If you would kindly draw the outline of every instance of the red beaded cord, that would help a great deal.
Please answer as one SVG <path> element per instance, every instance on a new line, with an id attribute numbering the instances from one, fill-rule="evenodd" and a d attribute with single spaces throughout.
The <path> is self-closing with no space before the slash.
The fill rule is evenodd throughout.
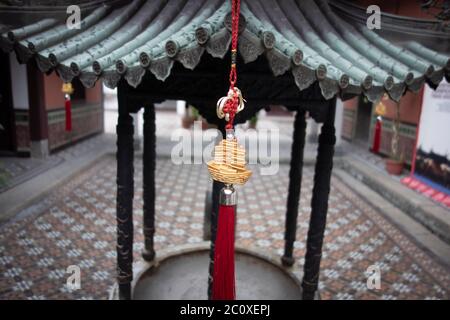
<path id="1" fill-rule="evenodd" d="M 235 115 L 236 114 L 239 102 L 239 96 L 238 92 L 235 87 L 237 79 L 236 63 L 237 57 L 238 30 L 239 28 L 240 4 L 240 0 L 232 0 L 231 19 L 232 34 L 231 49 L 231 66 L 229 78 L 230 84 L 230 89 L 233 93 L 232 99 L 228 99 L 224 106 L 223 111 L 226 115 L 228 112 L 229 118 L 225 129 L 232 129 Z"/>

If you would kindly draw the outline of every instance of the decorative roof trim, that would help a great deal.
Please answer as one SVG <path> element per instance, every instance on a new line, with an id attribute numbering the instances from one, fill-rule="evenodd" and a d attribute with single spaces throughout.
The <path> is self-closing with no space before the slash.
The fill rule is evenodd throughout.
<path id="1" fill-rule="evenodd" d="M 224 58 L 232 40 L 227 26 L 230 8 L 228 2 L 223 3 L 219 0 L 194 2 L 181 0 L 147 2 L 142 0 L 135 0 L 122 8 L 99 7 L 84 19 L 80 30 L 70 31 L 53 19 L 45 19 L 27 26 L 3 32 L 0 36 L 0 48 L 6 52 L 15 51 L 19 61 L 24 63 L 34 58 L 41 72 L 55 70 L 66 83 L 78 77 L 85 87 L 91 87 L 99 80 L 103 80 L 106 86 L 114 89 L 122 77 L 134 88 L 139 85 L 147 71 L 163 82 L 170 76 L 174 61 L 179 61 L 186 69 L 194 70 L 205 52 L 216 58 Z M 425 82 L 434 88 L 445 78 L 450 78 L 450 58 L 412 41 L 406 48 L 397 47 L 370 30 L 350 26 L 331 10 L 326 0 L 313 0 L 306 2 L 297 0 L 275 1 L 252 0 L 242 3 L 242 22 L 240 26 L 239 51 L 245 63 L 250 63 L 264 54 L 275 77 L 290 71 L 299 90 L 304 90 L 317 81 L 325 99 L 330 99 L 337 95 L 352 95 L 365 94 L 370 101 L 378 101 L 386 92 L 392 100 L 398 101 L 407 89 L 416 93 Z"/>

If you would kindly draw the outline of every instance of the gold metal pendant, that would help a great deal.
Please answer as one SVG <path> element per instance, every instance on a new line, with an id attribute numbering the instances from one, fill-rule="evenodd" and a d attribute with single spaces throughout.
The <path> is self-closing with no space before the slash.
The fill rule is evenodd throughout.
<path id="1" fill-rule="evenodd" d="M 217 112 L 217 116 L 221 119 L 225 118 L 226 121 L 229 121 L 229 117 L 230 116 L 225 113 L 224 113 L 223 109 L 225 105 L 229 99 L 233 99 L 233 95 L 234 93 L 232 89 L 231 88 L 228 92 L 227 96 L 225 96 L 219 99 L 217 103 L 216 112 Z M 238 99 L 239 103 L 237 108 L 236 113 L 238 113 L 244 109 L 246 100 L 244 99 L 240 90 L 236 87 L 233 89 L 235 89 L 238 95 Z"/>
<path id="2" fill-rule="evenodd" d="M 207 165 L 210 173 L 214 180 L 222 182 L 226 184 L 237 184 L 241 185 L 246 183 L 252 174 L 252 172 L 245 167 L 245 157 L 246 153 L 244 148 L 238 144 L 236 139 L 232 133 L 231 135 L 221 141 L 214 149 L 214 160 L 209 161 Z"/>

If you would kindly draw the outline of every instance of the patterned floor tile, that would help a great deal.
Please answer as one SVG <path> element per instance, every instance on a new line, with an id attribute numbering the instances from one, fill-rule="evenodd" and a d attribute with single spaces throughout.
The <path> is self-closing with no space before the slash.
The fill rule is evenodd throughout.
<path id="1" fill-rule="evenodd" d="M 41 200 L 46 202 L 46 209 L 0 227 L 0 299 L 107 299 L 109 289 L 115 281 L 115 176 L 116 164 L 113 157 L 108 157 Z M 435 258 L 426 253 L 378 212 L 339 180 L 333 176 L 326 234 L 324 244 L 320 288 L 323 299 L 450 299 L 450 271 Z M 202 241 L 204 201 L 205 193 L 212 185 L 205 165 L 177 166 L 166 160 L 158 160 L 156 175 L 157 192 L 156 207 L 157 211 L 155 245 L 157 250 L 186 243 L 193 243 Z M 237 240 L 241 245 L 282 255 L 285 206 L 289 166 L 281 165 L 277 178 L 260 176 L 257 169 L 247 185 L 239 190 L 239 202 L 237 228 Z M 297 260 L 294 271 L 298 273 L 302 268 L 309 219 L 313 172 L 312 167 L 305 167 L 298 222 L 298 230 L 294 253 Z M 136 262 L 141 259 L 140 252 L 143 246 L 142 221 L 142 160 L 138 156 L 135 163 L 135 188 L 134 211 L 135 235 L 134 254 Z M 69 265 L 78 265 L 81 269 L 81 290 L 69 290 L 66 286 Z M 367 268 L 370 264 L 379 266 L 381 273 L 381 286 L 380 290 L 367 288 Z"/>

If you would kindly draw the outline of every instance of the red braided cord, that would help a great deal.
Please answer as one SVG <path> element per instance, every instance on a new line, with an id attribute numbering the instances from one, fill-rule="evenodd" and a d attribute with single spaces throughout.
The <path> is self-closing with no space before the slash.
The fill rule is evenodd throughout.
<path id="1" fill-rule="evenodd" d="M 234 88 L 235 84 L 237 80 L 236 65 L 236 60 L 235 60 L 237 52 L 238 32 L 239 26 L 240 4 L 240 0 L 232 0 L 232 19 L 231 23 L 232 27 L 232 36 L 231 47 L 232 55 L 230 75 L 230 88 Z"/>
<path id="2" fill-rule="evenodd" d="M 237 79 L 236 65 L 237 55 L 238 31 L 239 27 L 240 5 L 240 0 L 232 0 L 231 17 L 232 32 L 231 51 L 231 68 L 229 77 L 230 83 L 230 88 L 233 92 L 233 98 L 228 100 L 224 106 L 223 111 L 229 114 L 229 119 L 226 128 L 229 129 L 233 128 L 234 119 L 237 109 L 239 103 L 239 99 L 237 91 L 235 90 L 235 86 Z"/>

